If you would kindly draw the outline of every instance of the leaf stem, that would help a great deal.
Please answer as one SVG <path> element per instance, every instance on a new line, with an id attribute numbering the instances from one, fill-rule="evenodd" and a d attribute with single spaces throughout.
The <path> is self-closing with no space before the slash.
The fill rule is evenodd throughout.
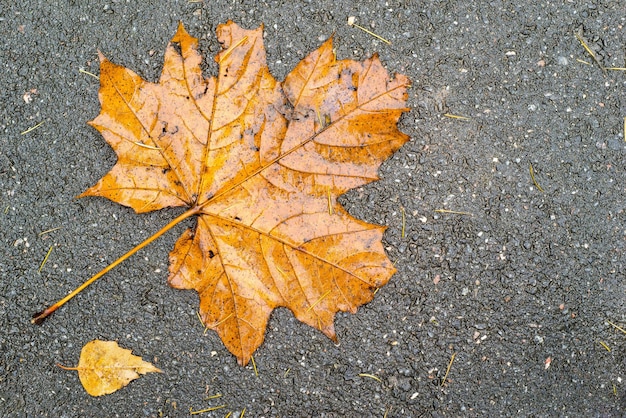
<path id="1" fill-rule="evenodd" d="M 91 284 L 137 252 L 151 243 L 182 221 L 198 213 L 199 209 L 195 207 L 188 210 L 171 221 L 159 230 L 139 244 L 84 282 L 70 293 L 66 296 L 42 311 L 36 313 L 32 316 L 31 323 L 39 325 L 50 315 Z"/>
<path id="2" fill-rule="evenodd" d="M 77 367 L 71 367 L 62 365 L 58 363 L 55 365 L 60 368 L 65 370 L 69 370 L 76 371 L 80 369 Z"/>

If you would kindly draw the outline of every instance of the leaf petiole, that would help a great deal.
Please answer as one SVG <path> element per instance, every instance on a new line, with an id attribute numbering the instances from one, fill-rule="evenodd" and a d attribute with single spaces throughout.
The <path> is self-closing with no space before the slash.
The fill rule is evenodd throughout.
<path id="1" fill-rule="evenodd" d="M 77 367 L 71 367 L 62 365 L 58 363 L 55 365 L 60 368 L 66 370 L 74 371 L 78 371 L 80 369 Z"/>
<path id="2" fill-rule="evenodd" d="M 154 241 L 182 221 L 200 212 L 200 210 L 197 206 L 188 210 L 171 221 L 159 230 L 123 255 L 87 280 L 66 296 L 47 308 L 32 315 L 31 323 L 39 325 L 50 315 L 91 284 L 130 257 Z"/>

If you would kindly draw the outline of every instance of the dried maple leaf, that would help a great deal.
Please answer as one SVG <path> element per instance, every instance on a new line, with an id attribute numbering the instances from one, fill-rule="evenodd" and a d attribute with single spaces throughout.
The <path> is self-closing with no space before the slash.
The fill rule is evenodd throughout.
<path id="1" fill-rule="evenodd" d="M 62 369 L 78 371 L 80 381 L 87 392 L 94 397 L 112 393 L 125 386 L 131 381 L 137 379 L 142 374 L 162 371 L 150 363 L 143 361 L 141 357 L 133 355 L 131 350 L 122 348 L 114 341 L 93 340 L 87 343 L 81 351 L 79 363 L 76 367 L 67 367 L 59 365 Z"/>
<path id="2" fill-rule="evenodd" d="M 217 332 L 225 345 L 244 366 L 263 339 L 270 312 L 277 307 L 287 307 L 302 321 L 336 340 L 333 322 L 336 311 L 356 311 L 357 307 L 371 300 L 375 289 L 385 285 L 395 271 L 380 242 L 385 228 L 354 219 L 337 203 L 337 197 L 350 189 L 377 180 L 377 167 L 409 139 L 396 126 L 406 107 L 408 79 L 400 74 L 391 79 L 376 55 L 364 61 L 336 60 L 330 39 L 296 66 L 281 84 L 268 71 L 263 43 L 263 28 L 245 30 L 230 21 L 216 30 L 223 49 L 215 59 L 219 65 L 218 77 L 203 78 L 197 38 L 190 37 L 181 24 L 166 51 L 164 67 L 159 82 L 154 84 L 101 56 L 100 79 L 101 114 L 91 122 L 116 152 L 119 160 L 107 175 L 80 196 L 103 196 L 141 213 L 179 205 L 190 209 L 89 281 L 85 286 L 185 218 L 197 216 L 197 225 L 180 236 L 170 256 L 169 284 L 178 289 L 195 289 L 200 295 L 200 313 L 203 324 Z"/>

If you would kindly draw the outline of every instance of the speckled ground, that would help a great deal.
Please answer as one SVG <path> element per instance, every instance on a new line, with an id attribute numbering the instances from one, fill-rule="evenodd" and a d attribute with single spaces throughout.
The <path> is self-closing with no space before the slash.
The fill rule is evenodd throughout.
<path id="1" fill-rule="evenodd" d="M 315 417 L 570 416 L 619 417 L 626 412 L 626 336 L 608 323 L 626 326 L 626 213 L 625 71 L 602 71 L 576 39 L 579 29 L 604 67 L 625 67 L 625 11 L 623 2 L 391 1 L 295 1 L 283 2 L 229 1 L 39 1 L 5 2 L 0 8 L 0 157 L 0 415 L 13 417 L 144 416 L 186 416 L 192 410 L 227 405 L 203 416 L 254 416 Z M 208 73 L 216 70 L 211 57 L 220 49 L 214 35 L 216 25 L 231 19 L 249 29 L 265 23 L 269 68 L 278 79 L 334 32 L 338 58 L 363 59 L 378 51 L 389 71 L 406 73 L 413 81 L 409 103 L 413 110 L 402 118 L 401 127 L 413 139 L 380 168 L 380 181 L 344 195 L 342 202 L 355 217 L 388 226 L 384 243 L 399 272 L 357 315 L 337 315 L 338 346 L 280 309 L 272 316 L 265 344 L 254 354 L 259 373 L 240 367 L 213 333 L 204 334 L 196 316 L 197 294 L 172 290 L 166 284 L 168 254 L 183 225 L 131 259 L 65 306 L 40 328 L 30 324 L 29 315 L 57 299 L 161 227 L 179 211 L 167 210 L 142 216 L 102 198 L 73 199 L 112 167 L 116 156 L 96 131 L 85 123 L 99 113 L 97 80 L 79 70 L 98 73 L 97 50 L 153 81 L 159 76 L 165 46 L 181 20 L 192 35 L 200 36 Z M 77 375 L 57 368 L 54 363 L 76 364 L 82 345 L 95 338 L 115 340 L 163 369 L 165 374 L 145 376 L 114 395 L 92 399 L 82 390 Z M 393 42 L 390 46 L 345 23 L 349 17 Z M 41 273 L 38 267 L 51 246 L 53 250 Z M 406 214 L 405 238 L 401 235 L 402 207 Z M 542 192 L 533 184 L 529 170 L 531 164 Z M 20 133 L 44 121 L 35 131 Z"/>

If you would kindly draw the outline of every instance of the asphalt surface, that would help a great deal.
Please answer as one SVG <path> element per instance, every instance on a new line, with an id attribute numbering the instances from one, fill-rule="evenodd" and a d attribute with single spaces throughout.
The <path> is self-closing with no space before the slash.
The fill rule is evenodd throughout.
<path id="1" fill-rule="evenodd" d="M 574 35 L 579 30 L 604 67 L 625 67 L 626 9 L 622 1 L 551 2 L 487 1 L 319 1 L 262 2 L 250 1 L 139 1 L 1 1 L 0 11 L 0 249 L 0 416 L 21 417 L 187 416 L 192 410 L 227 405 L 202 416 L 244 416 L 386 417 L 500 416 L 617 417 L 626 415 L 626 336 L 607 321 L 625 328 L 626 200 L 625 71 L 602 71 Z M 99 113 L 98 81 L 80 69 L 98 74 L 97 50 L 154 82 L 159 76 L 165 47 L 181 20 L 192 35 L 201 37 L 200 49 L 206 58 L 206 74 L 216 72 L 212 57 L 219 49 L 214 28 L 230 19 L 249 29 L 265 23 L 269 69 L 281 80 L 298 61 L 334 32 L 338 58 L 363 59 L 377 51 L 389 71 L 407 74 L 413 81 L 409 102 L 412 110 L 402 118 L 401 127 L 413 139 L 380 168 L 381 181 L 347 193 L 341 201 L 356 218 L 388 226 L 384 243 L 399 272 L 356 315 L 338 314 L 336 323 L 339 345 L 294 319 L 290 312 L 281 308 L 272 315 L 265 342 L 255 354 L 258 372 L 238 366 L 214 333 L 204 333 L 196 315 L 196 292 L 173 290 L 166 285 L 168 252 L 186 225 L 181 225 L 86 290 L 39 327 L 29 324 L 30 315 L 56 300 L 155 231 L 181 211 L 169 210 L 143 215 L 101 198 L 74 199 L 112 167 L 116 155 L 94 129 L 85 124 Z M 143 377 L 114 394 L 94 399 L 84 392 L 76 374 L 59 369 L 55 364 L 76 365 L 82 345 L 93 339 L 115 340 L 165 371 Z M 348 16 L 392 42 L 390 46 L 345 22 Z M 40 272 L 40 264 L 52 246 L 52 251 Z M 407 215 L 402 237 L 402 207 Z M 36 130 L 20 133 L 44 121 Z"/>

